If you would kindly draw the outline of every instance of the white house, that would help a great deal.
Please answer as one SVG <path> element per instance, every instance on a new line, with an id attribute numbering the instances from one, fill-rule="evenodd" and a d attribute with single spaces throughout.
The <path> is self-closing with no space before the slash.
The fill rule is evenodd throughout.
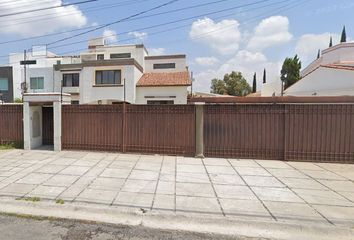
<path id="1" fill-rule="evenodd" d="M 21 84 L 26 80 L 27 92 L 32 93 L 56 92 L 69 93 L 73 104 L 113 104 L 124 102 L 139 104 L 187 104 L 188 87 L 192 84 L 186 62 L 186 55 L 174 55 L 150 56 L 143 44 L 133 45 L 107 45 L 102 37 L 89 41 L 88 51 L 76 56 L 59 56 L 50 52 L 38 53 L 34 52 L 26 54 L 26 60 L 35 60 L 35 64 L 27 65 L 26 72 L 20 62 L 24 60 L 24 54 L 10 54 L 10 60 L 13 71 L 14 98 L 20 98 L 22 94 Z"/>
<path id="2" fill-rule="evenodd" d="M 341 44 L 331 47 L 323 51 L 321 57 L 312 63 L 301 72 L 302 79 L 284 91 L 284 95 L 289 96 L 339 96 L 354 95 L 354 43 L 341 43 Z"/>

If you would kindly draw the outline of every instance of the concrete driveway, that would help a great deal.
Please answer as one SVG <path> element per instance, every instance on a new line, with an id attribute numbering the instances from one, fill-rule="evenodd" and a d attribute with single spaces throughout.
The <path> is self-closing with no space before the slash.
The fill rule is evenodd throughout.
<path id="1" fill-rule="evenodd" d="M 0 197 L 6 198 L 37 197 L 46 200 L 62 199 L 66 202 L 100 204 L 106 206 L 122 206 L 132 208 L 145 209 L 143 211 L 191 214 L 202 214 L 222 216 L 238 219 L 253 220 L 263 220 L 277 222 L 307 222 L 350 227 L 354 227 L 354 165 L 289 162 L 258 160 L 222 159 L 201 159 L 165 156 L 80 152 L 66 151 L 62 152 L 13 150 L 0 152 Z"/>

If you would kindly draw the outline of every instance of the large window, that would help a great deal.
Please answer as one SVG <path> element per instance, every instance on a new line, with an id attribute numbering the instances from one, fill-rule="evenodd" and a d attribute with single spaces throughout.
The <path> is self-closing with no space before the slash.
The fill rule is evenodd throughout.
<path id="1" fill-rule="evenodd" d="M 96 71 L 96 75 L 95 82 L 96 85 L 120 85 L 121 83 L 121 70 L 105 70 L 101 71 Z"/>
<path id="2" fill-rule="evenodd" d="M 127 58 L 131 58 L 131 53 L 118 53 L 116 54 L 110 54 L 110 58 L 113 59 Z"/>
<path id="3" fill-rule="evenodd" d="M 173 69 L 177 66 L 176 65 L 175 63 L 162 63 L 158 64 L 153 64 L 153 68 L 156 69 Z"/>
<path id="4" fill-rule="evenodd" d="M 0 78 L 0 91 L 8 91 L 8 79 L 6 78 Z"/>
<path id="5" fill-rule="evenodd" d="M 30 80 L 30 88 L 33 89 L 44 89 L 44 77 L 31 77 Z"/>
<path id="6" fill-rule="evenodd" d="M 71 73 L 69 74 L 63 74 L 63 86 L 66 87 L 78 87 L 79 85 L 79 73 Z"/>
<path id="7" fill-rule="evenodd" d="M 173 105 L 174 103 L 174 101 L 172 100 L 148 100 L 147 103 L 149 105 Z"/>

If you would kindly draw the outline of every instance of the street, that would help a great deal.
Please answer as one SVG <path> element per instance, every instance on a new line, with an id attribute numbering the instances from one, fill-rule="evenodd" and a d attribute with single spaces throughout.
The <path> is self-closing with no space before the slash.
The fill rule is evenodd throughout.
<path id="1" fill-rule="evenodd" d="M 27 217 L 20 217 L 4 215 L 0 215 L 0 225 L 1 239 L 4 240 L 119 240 L 140 240 L 147 239 L 156 240 L 160 239 L 181 240 L 217 239 L 254 240 L 259 240 L 261 239 L 249 238 L 239 238 L 216 235 L 162 230 L 150 229 L 143 227 L 134 227 L 93 223 L 89 223 L 67 220 L 52 220 Z"/>

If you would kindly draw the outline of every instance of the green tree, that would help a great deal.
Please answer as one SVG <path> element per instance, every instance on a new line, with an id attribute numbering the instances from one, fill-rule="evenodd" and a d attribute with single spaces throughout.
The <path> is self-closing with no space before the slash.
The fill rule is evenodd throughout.
<path id="1" fill-rule="evenodd" d="M 318 50 L 317 59 L 321 58 L 320 57 L 321 53 L 320 49 Z"/>
<path id="2" fill-rule="evenodd" d="M 247 95 L 251 92 L 251 88 L 247 81 L 246 80 L 242 75 L 240 72 L 237 72 L 233 71 L 233 72 L 224 76 L 223 80 L 219 79 L 213 79 L 211 85 L 211 91 L 212 93 L 221 94 L 228 94 L 234 96 L 243 96 Z"/>
<path id="3" fill-rule="evenodd" d="M 329 47 L 332 47 L 333 45 L 333 40 L 331 35 L 330 40 Z"/>
<path id="4" fill-rule="evenodd" d="M 263 76 L 263 84 L 267 83 L 266 82 L 266 69 L 264 69 Z"/>
<path id="5" fill-rule="evenodd" d="M 224 81 L 219 79 L 213 79 L 211 85 L 211 93 L 219 94 L 223 95 L 227 93 L 226 89 L 226 85 Z"/>
<path id="6" fill-rule="evenodd" d="M 341 41 L 339 42 L 344 43 L 347 41 L 346 30 L 345 26 L 344 25 L 341 36 Z"/>
<path id="7" fill-rule="evenodd" d="M 256 72 L 253 77 L 253 79 L 252 92 L 255 93 L 257 92 L 257 81 Z"/>
<path id="8" fill-rule="evenodd" d="M 298 81 L 300 78 L 301 61 L 299 59 L 297 55 L 296 54 L 294 58 L 286 58 L 283 64 L 281 71 L 281 80 L 284 84 L 284 89 L 286 89 Z"/>

